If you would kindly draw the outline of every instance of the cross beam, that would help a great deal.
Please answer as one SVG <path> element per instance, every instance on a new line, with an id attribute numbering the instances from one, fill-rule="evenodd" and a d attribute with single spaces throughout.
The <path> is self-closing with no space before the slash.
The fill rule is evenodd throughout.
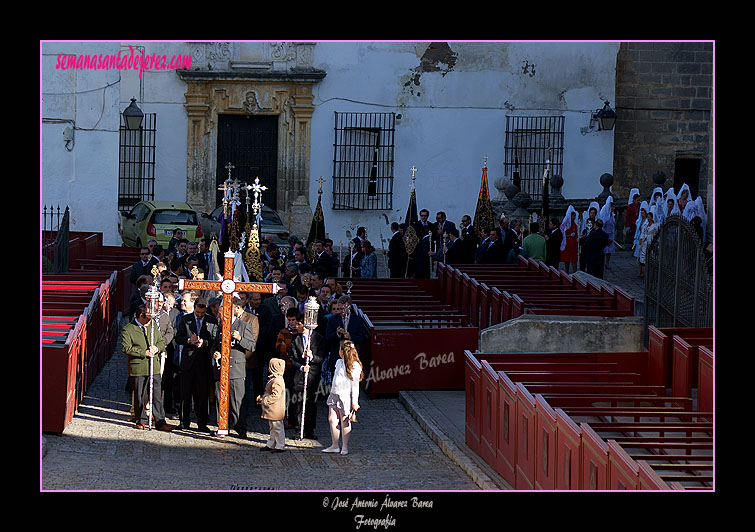
<path id="1" fill-rule="evenodd" d="M 220 396 L 218 414 L 218 435 L 228 435 L 228 415 L 230 352 L 232 316 L 232 300 L 234 292 L 242 292 L 277 293 L 279 288 L 277 283 L 238 282 L 233 279 L 235 253 L 230 251 L 224 254 L 224 274 L 223 281 L 197 280 L 179 279 L 179 290 L 206 290 L 223 291 L 223 301 L 221 309 L 222 335 L 221 351 Z"/>

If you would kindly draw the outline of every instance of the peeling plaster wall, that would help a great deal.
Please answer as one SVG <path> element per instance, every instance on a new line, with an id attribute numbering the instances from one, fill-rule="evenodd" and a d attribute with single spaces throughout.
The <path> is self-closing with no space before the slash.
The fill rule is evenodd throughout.
<path id="1" fill-rule="evenodd" d="M 41 112 L 41 148 L 43 156 L 41 162 L 41 205 L 70 206 L 70 231 L 102 231 L 104 245 L 120 245 L 120 239 L 117 230 L 119 115 L 119 74 L 117 70 L 57 70 L 58 54 L 91 54 L 92 46 L 88 43 L 44 43 L 42 47 Z M 99 53 L 117 54 L 120 47 L 118 43 L 98 44 Z M 68 128 L 72 128 L 74 141 L 70 151 L 66 150 L 63 133 Z"/>
<path id="2" fill-rule="evenodd" d="M 364 224 L 376 247 L 380 250 L 380 232 L 387 242 L 390 221 L 402 221 L 408 204 L 412 164 L 419 168 L 416 185 L 419 207 L 446 211 L 448 218 L 457 223 L 463 214 L 474 215 L 484 155 L 487 159 L 491 196 L 498 194 L 493 181 L 502 176 L 506 115 L 563 115 L 565 119 L 563 194 L 566 198 L 592 197 L 600 193 L 599 176 L 613 168 L 613 132 L 579 133 L 589 123 L 589 113 L 602 107 L 602 98 L 613 103 L 618 43 L 537 43 L 319 42 L 314 47 L 311 67 L 326 71 L 326 77 L 314 87 L 314 112 L 311 123 L 310 208 L 317 202 L 318 177 L 325 178 L 323 201 L 326 229 L 336 244 Z M 145 113 L 157 112 L 156 170 L 155 199 L 185 201 L 187 152 L 186 84 L 171 70 L 145 72 L 140 79 L 134 71 L 55 71 L 57 53 L 118 53 L 123 43 L 44 43 L 42 61 L 43 117 L 66 118 L 94 131 L 77 131 L 74 152 L 63 150 L 62 124 L 42 123 L 42 172 L 43 200 L 72 203 L 72 230 L 104 231 L 105 244 L 120 244 L 116 229 L 119 114 L 134 96 Z M 396 121 L 393 209 L 386 211 L 332 211 L 333 112 L 394 112 L 401 117 Z M 226 59 L 248 68 L 271 57 L 272 43 L 236 43 Z M 191 43 L 131 43 L 145 48 L 147 54 L 192 54 Z M 81 93 L 110 83 L 114 86 L 101 92 Z M 44 93 L 73 93 L 77 96 L 51 96 Z"/>
<path id="3" fill-rule="evenodd" d="M 483 156 L 488 156 L 488 175 L 492 196 L 499 194 L 492 183 L 503 174 L 506 115 L 565 115 L 563 195 L 567 198 L 592 197 L 602 192 L 598 176 L 613 169 L 613 132 L 582 134 L 579 129 L 589 124 L 589 113 L 603 107 L 603 99 L 613 101 L 618 43 L 449 43 L 317 43 L 313 65 L 329 74 L 315 89 L 310 190 L 312 199 L 317 197 L 317 177 L 325 178 L 323 202 L 327 230 L 334 242 L 346 241 L 346 230 L 353 236 L 358 225 L 365 225 L 372 243 L 380 250 L 380 232 L 386 240 L 390 237 L 389 221 L 403 221 L 408 202 L 412 164 L 418 168 L 416 185 L 419 208 L 427 207 L 432 214 L 441 209 L 457 224 L 463 214 L 473 215 L 479 190 Z M 338 112 L 394 112 L 401 116 L 396 122 L 393 211 L 332 211 L 333 113 Z"/>

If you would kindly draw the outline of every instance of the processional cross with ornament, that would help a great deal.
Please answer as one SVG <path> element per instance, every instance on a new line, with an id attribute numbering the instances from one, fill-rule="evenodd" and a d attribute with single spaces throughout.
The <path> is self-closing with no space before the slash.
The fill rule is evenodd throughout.
<path id="1" fill-rule="evenodd" d="M 222 326 L 221 361 L 219 387 L 218 426 L 217 434 L 223 436 L 228 434 L 228 419 L 230 352 L 232 317 L 232 302 L 234 293 L 239 292 L 277 293 L 279 289 L 278 283 L 249 282 L 240 282 L 234 279 L 234 266 L 235 250 L 229 249 L 224 255 L 224 273 L 222 281 L 206 280 L 195 280 L 179 279 L 179 290 L 209 290 L 222 292 L 222 303 L 220 319 Z M 237 186 L 237 181 L 230 186 Z M 255 194 L 255 204 L 257 204 L 257 198 Z M 256 254 L 259 258 L 259 248 Z M 255 184 L 259 187 L 258 179 Z"/>

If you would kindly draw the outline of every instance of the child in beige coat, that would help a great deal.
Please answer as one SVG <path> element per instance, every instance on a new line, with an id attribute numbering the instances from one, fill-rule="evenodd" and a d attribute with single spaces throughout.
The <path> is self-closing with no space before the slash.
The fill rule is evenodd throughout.
<path id="1" fill-rule="evenodd" d="M 285 385 L 283 377 L 285 366 L 284 359 L 272 358 L 269 363 L 269 375 L 265 390 L 262 396 L 257 396 L 257 404 L 261 405 L 262 409 L 261 417 L 268 420 L 270 428 L 270 435 L 266 445 L 259 450 L 268 451 L 278 453 L 285 451 L 285 431 L 284 427 L 285 407 Z"/>

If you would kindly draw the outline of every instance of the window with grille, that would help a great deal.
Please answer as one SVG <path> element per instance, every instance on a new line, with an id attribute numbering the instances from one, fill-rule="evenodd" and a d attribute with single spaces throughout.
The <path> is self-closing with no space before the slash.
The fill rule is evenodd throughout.
<path id="1" fill-rule="evenodd" d="M 527 193 L 534 198 L 542 195 L 542 179 L 547 160 L 550 160 L 550 175 L 563 175 L 563 151 L 564 117 L 560 116 L 507 116 L 506 127 L 504 167 L 504 175 L 512 179 L 515 184 L 519 181 L 519 190 Z"/>
<path id="2" fill-rule="evenodd" d="M 335 118 L 333 185 L 333 209 L 338 210 L 358 209 L 363 210 L 375 210 L 392 209 L 394 153 L 395 113 L 336 113 Z"/>
<path id="3" fill-rule="evenodd" d="M 142 125 L 138 130 L 130 130 L 126 127 L 122 112 L 119 133 L 120 137 L 119 148 L 119 180 L 118 207 L 121 212 L 128 212 L 137 203 L 142 200 L 154 200 L 154 186 L 156 119 L 156 113 L 145 113 Z"/>

